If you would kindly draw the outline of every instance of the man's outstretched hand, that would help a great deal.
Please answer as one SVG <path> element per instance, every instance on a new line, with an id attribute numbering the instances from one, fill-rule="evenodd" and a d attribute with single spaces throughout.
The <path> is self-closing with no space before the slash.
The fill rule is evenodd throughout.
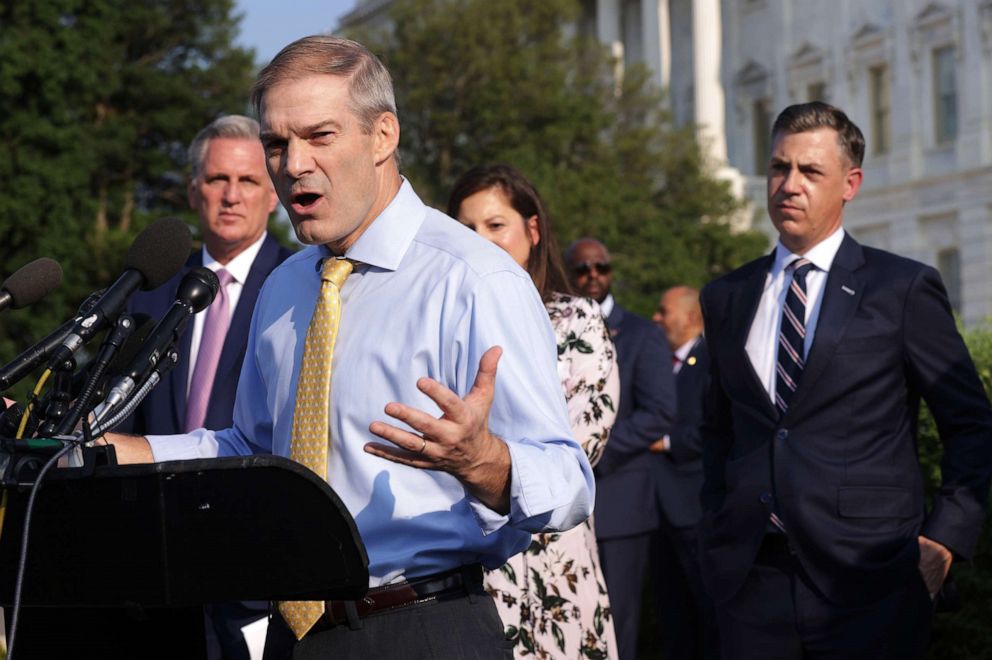
<path id="1" fill-rule="evenodd" d="M 494 395 L 496 372 L 502 349 L 497 346 L 487 350 L 480 360 L 479 368 L 474 384 L 464 399 L 437 381 L 426 377 L 418 380 L 417 387 L 435 402 L 443 413 L 440 418 L 402 403 L 392 402 L 386 405 L 385 413 L 417 431 L 413 433 L 383 422 L 376 421 L 370 425 L 370 431 L 395 446 L 373 443 L 365 444 L 366 452 L 394 462 L 417 468 L 445 471 L 459 479 L 470 493 L 494 511 L 506 515 L 509 511 L 509 495 L 511 460 L 507 444 L 488 431 L 488 418 Z"/>

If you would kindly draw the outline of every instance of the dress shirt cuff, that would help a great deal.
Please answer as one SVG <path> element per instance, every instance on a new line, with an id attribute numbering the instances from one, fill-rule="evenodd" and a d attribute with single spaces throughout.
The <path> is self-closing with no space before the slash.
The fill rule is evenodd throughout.
<path id="1" fill-rule="evenodd" d="M 507 442 L 511 457 L 510 513 L 509 521 L 515 528 L 531 533 L 565 531 L 585 521 L 592 513 L 595 494 L 592 470 L 584 453 L 578 446 L 561 443 L 542 443 L 523 440 L 516 442 Z"/>
<path id="2" fill-rule="evenodd" d="M 662 442 L 663 450 L 668 453 L 671 449 L 671 439 L 669 434 L 663 435 Z"/>
<path id="3" fill-rule="evenodd" d="M 469 495 L 467 499 L 470 507 L 477 521 L 484 536 L 487 536 L 499 530 L 507 524 L 510 519 L 509 515 L 502 515 L 494 511 L 473 496 Z"/>
<path id="4" fill-rule="evenodd" d="M 216 458 L 218 454 L 218 444 L 214 436 L 214 432 L 204 429 L 198 429 L 188 434 L 172 435 L 148 435 L 146 438 L 151 448 L 154 460 L 158 462 L 207 458 Z"/>

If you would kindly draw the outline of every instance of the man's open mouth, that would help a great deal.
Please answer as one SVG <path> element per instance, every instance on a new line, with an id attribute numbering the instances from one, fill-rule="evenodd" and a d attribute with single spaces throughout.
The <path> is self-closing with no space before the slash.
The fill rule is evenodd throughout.
<path id="1" fill-rule="evenodd" d="M 293 204 L 302 207 L 308 207 L 314 204 L 322 197 L 316 193 L 311 193 L 302 193 L 294 194 L 292 198 Z"/>

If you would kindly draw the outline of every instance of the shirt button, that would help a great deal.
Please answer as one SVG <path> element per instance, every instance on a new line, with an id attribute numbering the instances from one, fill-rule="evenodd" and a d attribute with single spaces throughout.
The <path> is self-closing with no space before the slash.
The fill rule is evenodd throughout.
<path id="1" fill-rule="evenodd" d="M 763 504 L 770 504 L 772 500 L 772 496 L 770 492 L 762 492 L 759 497 L 759 501 Z"/>
<path id="2" fill-rule="evenodd" d="M 788 436 L 788 429 L 779 429 L 776 433 L 776 440 L 782 441 L 786 440 Z"/>

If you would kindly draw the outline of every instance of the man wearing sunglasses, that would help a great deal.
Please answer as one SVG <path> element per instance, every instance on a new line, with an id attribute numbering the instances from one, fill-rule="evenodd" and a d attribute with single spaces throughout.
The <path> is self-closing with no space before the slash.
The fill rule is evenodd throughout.
<path id="1" fill-rule="evenodd" d="M 599 302 L 617 349 L 621 388 L 617 418 L 602 456 L 595 468 L 596 484 L 595 525 L 601 560 L 613 613 L 621 660 L 636 658 L 642 589 L 649 557 L 651 535 L 661 524 L 655 493 L 659 456 L 648 451 L 652 443 L 669 432 L 675 416 L 675 390 L 671 354 L 665 335 L 650 321 L 624 309 L 614 301 L 611 291 L 612 266 L 607 248 L 598 240 L 584 237 L 566 249 L 565 258 L 571 282 L 576 292 Z"/>

